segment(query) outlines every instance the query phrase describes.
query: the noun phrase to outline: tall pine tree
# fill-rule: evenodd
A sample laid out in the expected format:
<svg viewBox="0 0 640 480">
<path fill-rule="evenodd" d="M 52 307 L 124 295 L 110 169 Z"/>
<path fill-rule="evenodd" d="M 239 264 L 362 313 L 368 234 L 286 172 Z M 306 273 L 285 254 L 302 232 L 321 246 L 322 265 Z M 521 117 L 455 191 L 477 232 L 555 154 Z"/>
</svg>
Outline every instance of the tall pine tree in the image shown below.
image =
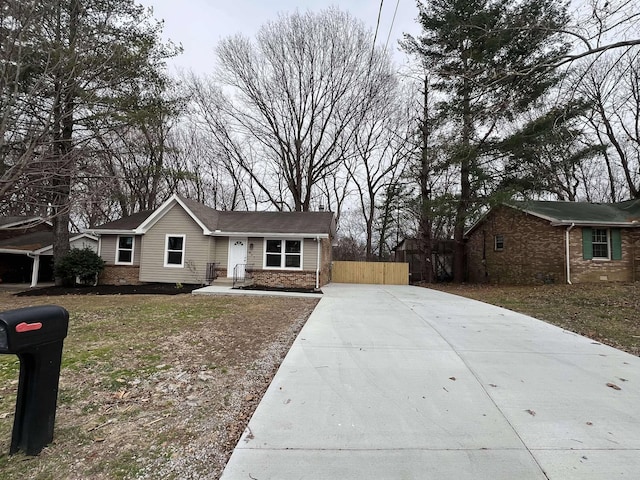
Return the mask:
<svg viewBox="0 0 640 480">
<path fill-rule="evenodd" d="M 454 237 L 456 244 L 454 263 L 454 281 L 464 280 L 464 233 L 470 214 L 476 205 L 488 174 L 486 156 L 496 140 L 501 138 L 504 127 L 538 102 L 559 80 L 562 75 L 549 68 L 552 61 L 568 51 L 569 46 L 561 31 L 568 21 L 567 5 L 551 0 L 430 0 L 418 3 L 422 34 L 416 38 L 407 36 L 404 46 L 406 50 L 418 56 L 428 70 L 433 80 L 432 88 L 439 99 L 439 114 L 447 120 L 450 131 L 455 132 L 453 144 L 449 148 L 449 163 L 459 170 L 459 194 L 457 198 Z"/>
<path fill-rule="evenodd" d="M 6 90 L 16 92 L 8 104 L 22 106 L 12 114 L 21 120 L 14 127 L 20 130 L 25 123 L 37 126 L 36 137 L 38 144 L 30 149 L 36 153 L 23 158 L 24 162 L 37 162 L 37 168 L 20 167 L 26 176 L 34 176 L 37 180 L 11 178 L 16 183 L 23 182 L 33 187 L 49 205 L 54 229 L 54 259 L 59 259 L 69 251 L 69 228 L 72 188 L 80 160 L 89 158 L 94 136 L 118 127 L 134 118 L 136 111 L 148 110 L 148 96 L 166 85 L 165 60 L 179 51 L 161 41 L 162 24 L 151 17 L 148 10 L 130 0 L 54 0 L 47 2 L 28 0 L 12 1 L 8 5 L 14 30 L 9 47 L 21 54 L 11 61 L 16 84 Z M 5 185 L 3 191 L 5 201 L 32 201 L 20 198 L 23 190 Z M 23 19 L 17 15 L 29 16 Z"/>
</svg>

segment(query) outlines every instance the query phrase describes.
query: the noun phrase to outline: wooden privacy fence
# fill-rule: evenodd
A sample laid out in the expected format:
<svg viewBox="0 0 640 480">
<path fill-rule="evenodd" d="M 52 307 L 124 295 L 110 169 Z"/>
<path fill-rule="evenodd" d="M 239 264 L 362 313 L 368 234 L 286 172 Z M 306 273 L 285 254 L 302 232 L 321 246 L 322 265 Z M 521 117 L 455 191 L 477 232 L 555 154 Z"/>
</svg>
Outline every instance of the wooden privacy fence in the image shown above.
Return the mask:
<svg viewBox="0 0 640 480">
<path fill-rule="evenodd" d="M 360 262 L 334 261 L 332 269 L 332 282 L 339 283 L 374 284 L 399 285 L 408 285 L 409 275 L 409 263 L 369 262 Z"/>
</svg>

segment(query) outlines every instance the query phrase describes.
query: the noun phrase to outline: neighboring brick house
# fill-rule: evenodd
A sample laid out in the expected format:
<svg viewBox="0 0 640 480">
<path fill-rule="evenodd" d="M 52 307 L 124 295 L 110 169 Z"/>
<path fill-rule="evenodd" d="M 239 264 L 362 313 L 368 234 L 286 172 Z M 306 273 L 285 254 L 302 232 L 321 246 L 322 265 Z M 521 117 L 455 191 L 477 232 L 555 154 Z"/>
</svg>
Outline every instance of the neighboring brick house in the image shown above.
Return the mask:
<svg viewBox="0 0 640 480">
<path fill-rule="evenodd" d="M 198 284 L 211 282 L 217 279 L 251 279 L 252 283 L 260 286 L 291 288 L 318 288 L 329 282 L 331 259 L 331 240 L 335 233 L 334 215 L 330 212 L 228 212 L 218 211 L 175 194 L 154 211 L 141 212 L 89 230 L 99 237 L 99 253 L 106 263 L 106 268 L 98 281 L 104 284 L 169 283 Z"/>
<path fill-rule="evenodd" d="M 484 282 L 510 284 L 577 283 L 608 281 L 632 282 L 639 278 L 640 251 L 636 252 L 640 238 L 640 199 L 619 203 L 603 204 L 542 201 L 512 202 L 494 207 L 466 232 L 468 281 L 478 283 Z"/>
</svg>

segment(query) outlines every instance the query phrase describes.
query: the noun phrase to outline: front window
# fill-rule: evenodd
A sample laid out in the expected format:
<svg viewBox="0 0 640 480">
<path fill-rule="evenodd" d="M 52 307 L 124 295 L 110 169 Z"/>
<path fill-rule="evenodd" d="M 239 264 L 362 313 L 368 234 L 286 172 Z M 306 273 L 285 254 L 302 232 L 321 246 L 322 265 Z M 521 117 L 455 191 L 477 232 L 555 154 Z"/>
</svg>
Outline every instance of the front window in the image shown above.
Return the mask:
<svg viewBox="0 0 640 480">
<path fill-rule="evenodd" d="M 608 229 L 595 229 L 595 227 L 592 231 L 592 236 L 593 258 L 598 258 L 609 259 L 609 246 Z"/>
<path fill-rule="evenodd" d="M 185 235 L 166 235 L 165 262 L 164 267 L 183 267 L 184 263 Z"/>
<path fill-rule="evenodd" d="M 134 240 L 134 236 L 119 236 L 117 240 L 116 264 L 120 264 L 129 265 L 133 264 Z"/>
<path fill-rule="evenodd" d="M 267 239 L 265 247 L 265 256 L 264 267 L 268 269 L 302 269 L 302 240 L 273 240 Z"/>
</svg>

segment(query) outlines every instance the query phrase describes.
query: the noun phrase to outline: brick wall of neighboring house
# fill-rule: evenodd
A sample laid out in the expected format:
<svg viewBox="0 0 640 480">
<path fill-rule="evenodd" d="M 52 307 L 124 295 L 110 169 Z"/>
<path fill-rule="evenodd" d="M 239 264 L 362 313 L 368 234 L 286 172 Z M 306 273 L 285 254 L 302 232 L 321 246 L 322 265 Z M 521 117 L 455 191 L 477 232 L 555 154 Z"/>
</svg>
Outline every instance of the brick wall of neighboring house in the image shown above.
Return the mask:
<svg viewBox="0 0 640 480">
<path fill-rule="evenodd" d="M 254 284 L 258 286 L 282 288 L 302 288 L 311 289 L 315 288 L 315 271 L 286 271 L 264 270 L 252 270 L 251 273 Z"/>
<path fill-rule="evenodd" d="M 635 257 L 640 238 L 640 232 L 634 229 L 621 229 L 622 251 L 622 260 L 607 260 L 595 259 L 587 260 L 583 259 L 582 228 L 573 228 L 570 233 L 571 283 L 580 283 L 611 281 L 631 282 L 637 280 L 634 270 L 638 266 L 638 261 Z"/>
<path fill-rule="evenodd" d="M 509 207 L 501 206 L 493 209 L 487 216 L 484 221 L 471 232 L 467 245 L 467 269 L 469 282 L 477 283 L 528 284 L 565 283 L 565 251 L 564 228 L 551 226 L 549 222 Z M 495 251 L 495 235 L 503 235 L 504 247 L 502 251 Z"/>
<path fill-rule="evenodd" d="M 139 279 L 139 266 L 106 265 L 99 277 L 99 284 L 106 285 L 138 285 L 142 283 Z"/>
</svg>

